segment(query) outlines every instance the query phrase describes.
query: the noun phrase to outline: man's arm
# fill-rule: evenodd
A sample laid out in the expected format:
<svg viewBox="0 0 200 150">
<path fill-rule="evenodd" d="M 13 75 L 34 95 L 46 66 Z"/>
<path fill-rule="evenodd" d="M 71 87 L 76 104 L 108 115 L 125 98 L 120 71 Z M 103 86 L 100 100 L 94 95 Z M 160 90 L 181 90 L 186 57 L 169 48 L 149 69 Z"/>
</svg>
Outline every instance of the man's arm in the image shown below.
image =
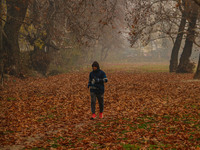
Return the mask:
<svg viewBox="0 0 200 150">
<path fill-rule="evenodd" d="M 104 71 L 103 81 L 104 83 L 108 82 L 107 76 L 106 75 Z"/>
<path fill-rule="evenodd" d="M 91 80 L 91 72 L 89 76 L 88 88 L 92 85 Z"/>
</svg>

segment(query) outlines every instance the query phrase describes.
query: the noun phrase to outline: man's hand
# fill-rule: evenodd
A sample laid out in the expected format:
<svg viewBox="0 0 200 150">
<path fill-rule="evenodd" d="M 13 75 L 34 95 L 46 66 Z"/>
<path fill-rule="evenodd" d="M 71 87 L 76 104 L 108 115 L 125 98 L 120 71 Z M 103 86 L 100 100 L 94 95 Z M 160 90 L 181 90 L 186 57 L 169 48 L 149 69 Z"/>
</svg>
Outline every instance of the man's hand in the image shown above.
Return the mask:
<svg viewBox="0 0 200 150">
<path fill-rule="evenodd" d="M 99 83 L 97 82 L 100 82 L 100 80 L 101 79 L 97 78 L 96 77 L 95 82 Z"/>
<path fill-rule="evenodd" d="M 94 85 L 95 83 L 95 79 L 92 79 L 91 83 Z"/>
<path fill-rule="evenodd" d="M 103 81 L 105 83 L 109 80 L 106 78 L 104 78 Z"/>
</svg>

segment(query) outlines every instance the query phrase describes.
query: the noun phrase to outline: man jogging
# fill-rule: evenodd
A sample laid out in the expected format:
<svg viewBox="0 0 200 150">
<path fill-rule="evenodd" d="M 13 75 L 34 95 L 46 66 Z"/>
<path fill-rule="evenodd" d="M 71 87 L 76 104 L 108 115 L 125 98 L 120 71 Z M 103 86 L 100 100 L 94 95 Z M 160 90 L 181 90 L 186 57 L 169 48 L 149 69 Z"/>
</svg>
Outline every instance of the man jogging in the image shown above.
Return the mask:
<svg viewBox="0 0 200 150">
<path fill-rule="evenodd" d="M 97 97 L 98 101 L 100 110 L 99 117 L 99 118 L 103 118 L 104 102 L 104 83 L 108 81 L 105 72 L 101 71 L 99 65 L 97 61 L 95 61 L 94 63 L 93 61 L 92 67 L 93 71 L 92 71 L 89 76 L 88 89 L 90 86 L 91 103 L 91 107 L 92 115 L 91 120 L 95 119 L 96 117 L 95 112 L 96 100 Z"/>
</svg>

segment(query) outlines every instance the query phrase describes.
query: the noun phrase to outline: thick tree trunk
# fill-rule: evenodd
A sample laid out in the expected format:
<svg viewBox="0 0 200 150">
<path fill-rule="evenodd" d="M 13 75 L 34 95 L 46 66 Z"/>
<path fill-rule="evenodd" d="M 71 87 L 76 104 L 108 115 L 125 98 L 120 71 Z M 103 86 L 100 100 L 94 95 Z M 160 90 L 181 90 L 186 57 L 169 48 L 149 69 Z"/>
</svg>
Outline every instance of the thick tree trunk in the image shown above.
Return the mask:
<svg viewBox="0 0 200 150">
<path fill-rule="evenodd" d="M 6 1 L 7 7 L 7 17 L 6 22 L 4 27 L 4 31 L 7 37 L 3 36 L 3 47 L 5 54 L 6 52 L 6 57 L 5 70 L 7 73 L 17 75 L 19 71 L 19 55 L 20 51 L 18 39 L 19 32 L 20 28 L 23 23 L 26 13 L 28 5 L 28 0 L 8 0 L 10 1 Z"/>
<path fill-rule="evenodd" d="M 184 14 L 182 14 L 181 22 L 180 23 L 177 38 L 176 36 L 176 40 L 173 47 L 171 55 L 169 70 L 171 72 L 176 72 L 178 64 L 178 55 L 180 48 L 183 36 L 184 33 L 183 33 L 186 23 L 186 19 Z"/>
<path fill-rule="evenodd" d="M 195 75 L 194 74 L 194 79 L 200 79 L 200 53 L 199 55 L 199 59 L 197 69 Z"/>
<path fill-rule="evenodd" d="M 3 27 L 2 20 L 0 20 L 0 66 L 1 80 L 1 84 L 3 87 L 3 72 L 4 74 L 3 69 L 3 65 L 4 67 L 3 62 L 3 55 L 4 57 L 3 52 L 3 46 L 2 39 L 3 31 Z M 0 18 L 2 18 L 3 17 L 2 12 L 3 8 L 2 4 L 2 0 L 0 0 Z"/>
<path fill-rule="evenodd" d="M 198 16 L 198 7 L 195 3 L 192 11 L 189 23 L 189 26 L 187 32 L 187 36 L 185 41 L 185 45 L 180 59 L 180 63 L 179 64 L 176 72 L 179 73 L 191 73 L 193 71 L 194 67 L 194 66 L 190 61 L 190 59 L 189 59 L 192 53 L 192 50 L 195 37 L 195 28 Z"/>
<path fill-rule="evenodd" d="M 200 0 L 192 0 L 199 6 L 200 6 Z"/>
</svg>

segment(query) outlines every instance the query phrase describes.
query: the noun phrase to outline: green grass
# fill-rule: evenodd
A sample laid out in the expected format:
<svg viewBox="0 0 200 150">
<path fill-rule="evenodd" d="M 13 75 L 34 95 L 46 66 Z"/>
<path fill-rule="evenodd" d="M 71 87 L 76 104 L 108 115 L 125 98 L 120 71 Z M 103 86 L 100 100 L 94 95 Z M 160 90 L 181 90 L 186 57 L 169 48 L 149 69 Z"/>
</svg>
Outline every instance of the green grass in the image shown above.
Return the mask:
<svg viewBox="0 0 200 150">
<path fill-rule="evenodd" d="M 12 134 L 16 132 L 14 131 L 8 130 L 3 132 L 4 135 L 8 134 Z"/>
<path fill-rule="evenodd" d="M 170 120 L 171 117 L 168 115 L 163 116 L 164 119 Z"/>
<path fill-rule="evenodd" d="M 102 69 L 107 72 L 123 71 L 128 72 L 144 72 L 148 73 L 159 72 L 169 72 L 169 64 L 167 63 L 154 63 L 150 62 L 152 63 L 100 63 L 101 69 Z M 87 72 L 92 70 L 91 66 L 89 64 L 88 66 L 84 66 L 82 69 L 82 71 L 86 71 Z"/>
<path fill-rule="evenodd" d="M 53 148 L 57 148 L 61 146 L 58 144 L 52 144 L 51 147 Z"/>
<path fill-rule="evenodd" d="M 45 148 L 39 147 L 35 147 L 35 148 L 30 149 L 32 150 L 47 150 Z"/>
<path fill-rule="evenodd" d="M 169 72 L 169 66 L 167 65 L 153 65 L 149 64 L 151 65 L 143 65 L 139 67 L 137 67 L 137 70 L 144 72 Z"/>
<path fill-rule="evenodd" d="M 17 98 L 9 97 L 6 99 L 9 101 L 15 101 L 16 99 Z"/>
<path fill-rule="evenodd" d="M 100 147 L 100 145 L 95 143 L 91 145 L 93 145 L 93 147 Z"/>
<path fill-rule="evenodd" d="M 140 129 L 146 129 L 147 128 L 147 124 L 143 123 L 145 124 L 139 124 L 138 127 Z"/>
<path fill-rule="evenodd" d="M 124 134 L 130 131 L 124 130 L 120 133 L 123 134 Z"/>
<path fill-rule="evenodd" d="M 151 150 L 153 150 L 159 148 L 157 145 L 150 145 L 149 148 Z"/>
<path fill-rule="evenodd" d="M 137 145 L 127 144 L 122 144 L 122 145 L 125 150 L 139 150 L 140 148 L 141 147 Z"/>
</svg>

